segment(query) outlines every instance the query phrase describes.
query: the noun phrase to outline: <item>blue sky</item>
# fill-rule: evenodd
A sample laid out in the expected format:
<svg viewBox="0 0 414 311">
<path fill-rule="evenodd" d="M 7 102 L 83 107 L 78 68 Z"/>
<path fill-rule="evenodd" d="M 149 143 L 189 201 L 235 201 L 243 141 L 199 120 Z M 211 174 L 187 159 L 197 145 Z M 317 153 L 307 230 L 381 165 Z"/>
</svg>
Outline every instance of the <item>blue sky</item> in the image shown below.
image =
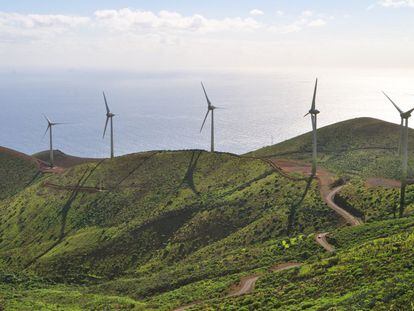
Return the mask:
<svg viewBox="0 0 414 311">
<path fill-rule="evenodd" d="M 284 66 L 322 66 L 413 67 L 414 0 L 286 1 L 243 0 L 221 1 L 192 1 L 188 0 L 174 1 L 90 0 L 8 1 L 0 0 L 0 67 L 102 68 L 147 70 L 152 69 L 167 70 L 171 69 L 224 68 L 270 68 Z"/>
</svg>

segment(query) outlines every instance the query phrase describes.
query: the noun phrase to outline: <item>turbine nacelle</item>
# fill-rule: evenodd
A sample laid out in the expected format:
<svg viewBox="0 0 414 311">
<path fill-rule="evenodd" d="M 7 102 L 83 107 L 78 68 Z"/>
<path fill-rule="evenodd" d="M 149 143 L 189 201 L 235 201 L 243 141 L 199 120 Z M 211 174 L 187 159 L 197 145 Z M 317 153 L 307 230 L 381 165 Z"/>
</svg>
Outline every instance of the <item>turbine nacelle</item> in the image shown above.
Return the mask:
<svg viewBox="0 0 414 311">
<path fill-rule="evenodd" d="M 403 112 L 399 106 L 384 92 L 382 92 L 393 105 L 398 111 L 400 114 L 401 119 L 403 119 L 408 120 L 412 115 L 413 110 L 414 112 L 414 108 L 405 112 Z"/>
<path fill-rule="evenodd" d="M 412 115 L 413 110 L 411 110 L 400 114 L 401 118 L 404 119 L 409 119 Z"/>
<path fill-rule="evenodd" d="M 320 113 L 320 111 L 316 109 L 312 109 L 308 111 L 310 112 L 307 114 L 316 115 Z"/>
</svg>

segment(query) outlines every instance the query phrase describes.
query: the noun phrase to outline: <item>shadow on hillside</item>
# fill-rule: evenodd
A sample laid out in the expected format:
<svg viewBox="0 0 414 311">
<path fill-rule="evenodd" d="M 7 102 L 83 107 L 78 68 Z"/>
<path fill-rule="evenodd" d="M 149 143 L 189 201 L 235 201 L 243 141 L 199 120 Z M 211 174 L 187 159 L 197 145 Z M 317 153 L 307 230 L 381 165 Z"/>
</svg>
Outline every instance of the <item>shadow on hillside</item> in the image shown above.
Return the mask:
<svg viewBox="0 0 414 311">
<path fill-rule="evenodd" d="M 302 195 L 298 201 L 292 205 L 289 212 L 287 228 L 287 235 L 289 236 L 291 235 L 296 224 L 296 219 L 297 209 L 300 207 L 308 193 L 312 184 L 314 177 L 312 174 L 307 180 L 305 189 Z"/>
<path fill-rule="evenodd" d="M 61 222 L 61 226 L 59 235 L 58 240 L 54 243 L 48 248 L 40 254 L 33 258 L 25 267 L 25 269 L 34 264 L 37 260 L 45 255 L 61 243 L 65 236 L 65 232 L 66 226 L 67 216 L 72 206 L 72 204 L 78 196 L 80 188 L 82 188 L 95 171 L 105 160 L 100 160 L 94 167 L 85 169 L 85 170 L 81 177 L 78 181 L 75 187 L 70 194 L 68 198 L 62 208 L 61 213 L 62 217 Z"/>
<path fill-rule="evenodd" d="M 197 191 L 194 181 L 194 172 L 197 166 L 198 162 L 199 159 L 202 153 L 202 151 L 196 151 L 196 150 L 192 152 L 192 154 L 191 159 L 184 177 L 181 183 L 178 188 L 183 187 L 181 186 L 187 185 L 193 192 L 195 194 L 198 196 L 201 194 Z"/>
<path fill-rule="evenodd" d="M 110 190 L 110 191 L 117 190 L 119 189 L 123 182 L 133 175 L 136 171 L 140 168 L 149 160 L 156 155 L 162 152 L 158 151 L 155 151 L 157 152 L 154 152 L 147 157 L 146 157 L 136 166 L 127 174 L 118 181 L 116 183 Z"/>
</svg>

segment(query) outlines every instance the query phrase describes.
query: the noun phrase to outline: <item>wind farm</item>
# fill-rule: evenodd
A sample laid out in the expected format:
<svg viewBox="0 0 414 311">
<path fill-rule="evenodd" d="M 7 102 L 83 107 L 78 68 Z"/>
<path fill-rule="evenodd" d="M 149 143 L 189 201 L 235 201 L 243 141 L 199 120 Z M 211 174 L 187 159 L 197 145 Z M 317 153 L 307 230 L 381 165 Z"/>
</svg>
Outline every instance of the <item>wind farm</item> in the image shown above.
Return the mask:
<svg viewBox="0 0 414 311">
<path fill-rule="evenodd" d="M 148 1 L 139 5 L 131 0 L 120 3 L 96 0 L 63 2 L 46 0 L 41 4 L 30 0 L 0 4 L 0 223 L 0 311 L 58 310 L 203 311 L 208 310 L 277 311 L 316 310 L 412 311 L 414 307 L 414 130 L 409 123 L 414 110 L 412 99 L 414 81 L 413 44 L 409 39 L 414 26 L 409 1 L 339 2 L 274 1 L 190 2 Z"/>
</svg>

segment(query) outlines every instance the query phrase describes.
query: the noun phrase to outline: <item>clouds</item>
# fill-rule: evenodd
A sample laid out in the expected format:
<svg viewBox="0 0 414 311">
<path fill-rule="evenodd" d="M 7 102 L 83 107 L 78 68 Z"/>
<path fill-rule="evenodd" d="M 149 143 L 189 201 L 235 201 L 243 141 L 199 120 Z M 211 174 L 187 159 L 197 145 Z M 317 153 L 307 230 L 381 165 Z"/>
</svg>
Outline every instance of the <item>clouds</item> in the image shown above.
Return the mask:
<svg viewBox="0 0 414 311">
<path fill-rule="evenodd" d="M 209 32 L 232 31 L 252 30 L 262 27 L 258 22 L 251 18 L 239 18 L 241 17 L 218 19 L 209 19 L 201 15 L 197 14 L 189 16 L 184 16 L 176 12 L 172 12 L 163 10 L 158 13 L 154 13 L 150 11 L 133 10 L 128 8 L 117 10 L 102 10 L 94 12 L 95 22 L 98 25 L 104 25 L 110 30 L 115 31 L 140 32 L 196 32 L 205 33 Z"/>
<path fill-rule="evenodd" d="M 413 7 L 414 9 L 414 0 L 383 0 L 379 1 L 379 4 L 384 7 L 391 7 L 395 8 L 402 7 Z"/>
<path fill-rule="evenodd" d="M 264 12 L 258 9 L 254 9 L 250 11 L 250 15 L 255 16 L 260 16 L 264 15 Z"/>
<path fill-rule="evenodd" d="M 240 16 L 213 18 L 200 14 L 183 14 L 173 11 L 162 10 L 158 12 L 128 8 L 113 10 L 97 10 L 88 16 L 37 14 L 27 14 L 0 12 L 0 67 L 6 65 L 53 67 L 75 67 L 84 66 L 96 68 L 164 68 L 192 66 L 225 66 L 250 65 L 264 63 L 268 52 L 266 45 L 270 49 L 283 50 L 280 42 L 289 36 L 297 36 L 301 32 L 307 31 L 316 33 L 321 30 L 315 28 L 327 25 L 322 15 L 312 12 L 304 13 L 300 12 L 295 15 L 285 14 L 281 11 L 273 12 L 272 19 L 260 18 L 260 12 L 251 12 L 246 16 Z M 274 51 L 268 55 L 273 59 Z"/>
<path fill-rule="evenodd" d="M 311 27 L 321 27 L 326 25 L 326 21 L 320 18 L 319 19 L 313 20 L 308 23 L 308 26 Z"/>
<path fill-rule="evenodd" d="M 220 19 L 208 18 L 199 14 L 185 16 L 177 12 L 164 10 L 156 12 L 126 8 L 117 10 L 97 10 L 90 16 L 51 15 L 31 14 L 23 14 L 0 12 L 0 35 L 11 35 L 38 38 L 71 32 L 83 33 L 100 31 L 109 34 L 118 33 L 139 35 L 164 34 L 202 34 L 226 32 L 233 33 L 249 33 L 260 30 L 272 32 L 276 29 L 293 29 L 297 32 L 307 27 L 322 26 L 326 24 L 321 18 L 311 22 L 309 19 L 314 13 L 310 11 L 304 11 L 293 21 L 282 24 L 265 23 L 254 18 L 265 14 L 256 8 L 249 13 L 255 17 L 227 17 Z M 279 17 L 284 14 L 281 10 L 276 12 Z"/>
</svg>

